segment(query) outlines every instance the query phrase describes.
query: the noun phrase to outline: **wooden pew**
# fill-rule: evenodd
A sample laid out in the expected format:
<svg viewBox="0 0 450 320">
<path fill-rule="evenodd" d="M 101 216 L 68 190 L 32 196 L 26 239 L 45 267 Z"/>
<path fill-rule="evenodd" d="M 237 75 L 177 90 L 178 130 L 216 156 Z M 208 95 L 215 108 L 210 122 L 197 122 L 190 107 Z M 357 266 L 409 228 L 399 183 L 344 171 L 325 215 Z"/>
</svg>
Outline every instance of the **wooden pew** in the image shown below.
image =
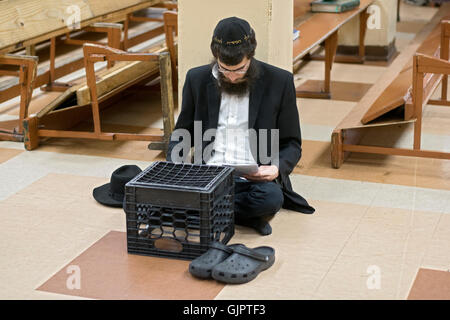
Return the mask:
<svg viewBox="0 0 450 320">
<path fill-rule="evenodd" d="M 359 15 L 360 19 L 359 53 L 357 58 L 347 60 L 350 62 L 364 62 L 365 50 L 364 42 L 366 30 L 367 20 L 369 16 L 367 9 L 375 0 L 361 0 L 359 7 L 349 11 L 341 13 L 314 13 L 310 12 L 310 1 L 304 0 L 294 0 L 294 27 L 300 31 L 300 37 L 294 41 L 293 49 L 294 65 L 294 72 L 298 71 L 298 61 L 307 55 L 310 51 L 323 42 L 325 47 L 325 78 L 323 84 L 318 88 L 312 89 L 305 85 L 300 85 L 297 89 L 297 97 L 331 99 L 331 72 L 332 66 L 336 53 L 338 41 L 338 30 L 347 22 Z"/>
<path fill-rule="evenodd" d="M 114 48 L 122 48 L 121 35 L 122 25 L 115 22 L 126 20 L 129 13 L 154 5 L 163 4 L 163 0 L 126 0 L 122 1 L 82 0 L 74 0 L 69 3 L 55 0 L 17 0 L 13 2 L 8 1 L 0 2 L 0 55 L 2 63 L 0 75 L 14 76 L 19 77 L 18 81 L 12 79 L 0 85 L 0 102 L 8 100 L 20 94 L 21 98 L 19 119 L 15 121 L 0 122 L 0 140 L 6 139 L 23 142 L 22 122 L 27 115 L 28 105 L 31 100 L 33 89 L 45 85 L 42 89 L 49 91 L 66 91 L 70 85 L 63 83 L 58 83 L 56 79 L 83 67 L 83 57 L 69 54 L 67 61 L 63 66 L 57 66 L 55 60 L 57 44 L 80 45 L 84 43 L 99 43 L 97 42 L 71 37 L 71 32 L 80 33 L 79 29 L 85 32 L 106 33 L 107 45 Z M 38 66 L 30 75 L 25 72 L 25 64 L 17 73 L 13 68 L 18 65 L 11 60 L 11 53 L 16 52 L 15 57 L 24 57 L 19 51 L 24 50 L 33 57 L 28 60 L 37 62 L 35 54 L 37 45 L 41 45 L 49 40 L 49 64 L 44 71 Z M 23 90 L 23 85 L 32 85 L 27 90 Z M 160 34 L 164 31 L 162 25 L 158 33 Z M 110 68 L 114 62 L 108 61 Z M 25 75 L 32 76 L 29 80 Z"/>
<path fill-rule="evenodd" d="M 413 116 L 413 109 L 410 92 L 412 83 L 411 82 L 413 71 L 413 63 L 412 59 L 408 59 L 399 74 L 394 78 L 390 84 L 377 99 L 374 103 L 371 104 L 361 120 L 362 124 L 367 124 L 386 113 L 404 105 L 404 120 L 410 120 Z M 437 57 L 441 56 L 443 57 L 448 56 L 448 50 L 445 50 L 445 46 L 440 46 L 443 39 L 440 34 L 445 35 L 445 30 L 440 30 L 447 25 L 445 24 L 439 25 L 438 23 L 431 32 L 415 51 L 418 53 Z M 429 74 L 427 78 L 430 82 L 436 86 L 439 84 L 439 75 L 433 75 Z M 429 90 L 433 92 L 435 88 L 430 87 Z M 446 90 L 446 86 L 442 88 Z"/>
<path fill-rule="evenodd" d="M 421 150 L 421 130 L 423 105 L 428 104 L 450 105 L 447 99 L 447 87 L 450 28 L 450 3 L 443 5 L 430 22 L 421 30 L 410 44 L 393 62 L 390 67 L 380 78 L 360 101 L 335 128 L 331 137 L 331 157 L 332 167 L 339 168 L 351 152 L 397 155 L 450 159 L 450 153 L 434 151 Z M 367 128 L 376 126 L 381 128 L 410 122 L 414 123 L 414 138 L 413 149 L 367 146 L 359 144 Z M 404 106 L 404 110 L 400 109 L 401 113 L 392 118 L 384 119 L 379 117 L 397 108 Z M 430 100 L 431 96 L 441 81 L 442 85 L 441 100 Z"/>
<path fill-rule="evenodd" d="M 81 29 L 89 26 L 97 22 L 113 22 L 124 21 L 129 13 L 161 3 L 163 0 L 132 0 L 114 1 L 92 0 L 73 0 L 69 2 L 73 9 L 69 11 L 67 2 L 55 0 L 15 0 L 14 2 L 8 1 L 4 1 L 0 2 L 0 54 L 13 52 L 55 37 L 63 35 L 73 30 L 74 28 Z M 79 13 L 79 24 L 69 24 L 67 20 L 76 13 Z M 77 22 L 75 19 L 69 22 Z"/>
<path fill-rule="evenodd" d="M 78 138 L 104 140 L 130 140 L 153 141 L 159 144 L 160 150 L 165 150 L 174 127 L 173 102 L 173 95 L 171 73 L 170 58 L 166 48 L 162 48 L 156 52 L 150 53 L 131 53 L 101 45 L 91 44 L 85 44 L 84 49 L 87 81 L 69 89 L 54 102 L 47 106 L 36 115 L 24 119 L 24 140 L 27 151 L 37 148 L 42 137 Z M 103 132 L 101 128 L 100 115 L 100 103 L 115 96 L 120 92 L 133 85 L 148 82 L 150 77 L 156 74 L 160 75 L 161 99 L 162 103 L 164 128 L 162 134 L 142 134 Z M 94 63 L 108 60 L 117 61 L 117 65 L 110 69 L 98 80 L 94 71 Z M 79 92 L 86 92 L 87 89 L 90 99 L 80 105 L 68 106 L 58 110 L 61 105 Z M 69 129 L 90 115 L 93 117 L 94 131 L 74 131 Z M 82 93 L 80 97 L 86 97 Z"/>
<path fill-rule="evenodd" d="M 165 1 L 149 8 L 140 10 L 136 12 L 128 14 L 124 23 L 124 30 L 123 43 L 121 48 L 125 50 L 137 44 L 152 38 L 164 32 L 165 30 L 165 23 L 161 26 L 155 29 L 150 30 L 133 37 L 129 37 L 129 30 L 131 22 L 165 22 L 164 17 L 164 12 L 168 11 L 177 11 L 178 6 L 176 1 Z"/>
</svg>

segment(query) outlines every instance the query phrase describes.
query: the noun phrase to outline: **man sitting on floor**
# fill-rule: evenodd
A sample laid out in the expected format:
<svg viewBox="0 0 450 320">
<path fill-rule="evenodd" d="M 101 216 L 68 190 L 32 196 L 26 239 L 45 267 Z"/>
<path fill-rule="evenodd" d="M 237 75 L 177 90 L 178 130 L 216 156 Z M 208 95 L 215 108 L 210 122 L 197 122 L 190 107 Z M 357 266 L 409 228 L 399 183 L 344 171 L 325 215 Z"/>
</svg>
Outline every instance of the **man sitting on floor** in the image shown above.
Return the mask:
<svg viewBox="0 0 450 320">
<path fill-rule="evenodd" d="M 168 147 L 167 160 L 177 162 L 175 158 L 184 159 L 183 150 L 174 147 L 180 142 L 174 134 L 179 129 L 186 129 L 192 135 L 202 133 L 202 142 L 193 153 L 202 155 L 202 163 L 218 165 L 249 164 L 258 164 L 258 172 L 235 177 L 235 224 L 253 228 L 263 235 L 271 234 L 272 230 L 267 220 L 278 212 L 281 207 L 305 213 L 313 213 L 314 209 L 299 195 L 293 191 L 289 177 L 301 156 L 301 133 L 293 77 L 292 73 L 254 59 L 256 44 L 255 33 L 247 21 L 234 17 L 221 20 L 215 28 L 210 46 L 215 60 L 210 64 L 194 68 L 187 72 L 182 95 L 182 108 Z M 207 129 L 216 129 L 214 139 L 203 138 Z M 262 158 L 261 149 L 272 152 L 269 163 Z M 212 146 L 209 158 L 203 156 L 208 146 Z M 200 130 L 194 130 L 197 120 L 201 123 Z M 252 136 L 249 132 L 252 128 L 257 134 Z"/>
</svg>

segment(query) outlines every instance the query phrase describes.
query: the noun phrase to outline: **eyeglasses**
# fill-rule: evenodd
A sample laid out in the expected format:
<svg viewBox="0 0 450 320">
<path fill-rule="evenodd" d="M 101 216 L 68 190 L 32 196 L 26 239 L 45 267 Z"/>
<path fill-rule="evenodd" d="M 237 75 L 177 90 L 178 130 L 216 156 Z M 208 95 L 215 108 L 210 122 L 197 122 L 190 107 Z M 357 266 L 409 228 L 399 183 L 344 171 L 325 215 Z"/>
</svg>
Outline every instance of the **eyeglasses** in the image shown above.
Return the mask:
<svg viewBox="0 0 450 320">
<path fill-rule="evenodd" d="M 231 74 L 233 73 L 241 75 L 246 73 L 250 64 L 251 59 L 243 66 L 235 70 L 231 70 L 223 68 L 217 61 L 218 71 L 224 74 Z"/>
</svg>

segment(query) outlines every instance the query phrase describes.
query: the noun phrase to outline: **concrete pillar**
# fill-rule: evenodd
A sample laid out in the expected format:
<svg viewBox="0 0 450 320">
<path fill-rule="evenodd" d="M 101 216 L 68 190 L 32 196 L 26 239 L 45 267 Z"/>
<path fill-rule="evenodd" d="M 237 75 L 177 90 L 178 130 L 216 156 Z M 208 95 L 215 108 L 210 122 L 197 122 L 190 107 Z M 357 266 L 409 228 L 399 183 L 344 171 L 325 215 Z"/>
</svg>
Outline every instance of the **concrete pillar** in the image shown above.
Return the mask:
<svg viewBox="0 0 450 320">
<path fill-rule="evenodd" d="M 366 55 L 369 60 L 388 60 L 395 51 L 395 37 L 397 18 L 397 0 L 376 0 L 370 9 L 371 15 L 368 22 L 369 27 L 366 32 L 365 44 L 366 48 Z M 338 35 L 338 53 L 357 53 L 357 47 L 359 43 L 359 17 L 355 17 L 340 29 Z"/>
<path fill-rule="evenodd" d="M 213 30 L 218 22 L 225 17 L 235 16 L 247 20 L 255 31 L 257 43 L 255 58 L 287 70 L 292 71 L 292 60 L 293 42 L 292 38 L 293 26 L 293 0 L 178 0 L 178 39 L 178 56 L 179 90 L 180 96 L 186 73 L 190 68 L 210 63 L 213 57 L 210 48 Z"/>
</svg>

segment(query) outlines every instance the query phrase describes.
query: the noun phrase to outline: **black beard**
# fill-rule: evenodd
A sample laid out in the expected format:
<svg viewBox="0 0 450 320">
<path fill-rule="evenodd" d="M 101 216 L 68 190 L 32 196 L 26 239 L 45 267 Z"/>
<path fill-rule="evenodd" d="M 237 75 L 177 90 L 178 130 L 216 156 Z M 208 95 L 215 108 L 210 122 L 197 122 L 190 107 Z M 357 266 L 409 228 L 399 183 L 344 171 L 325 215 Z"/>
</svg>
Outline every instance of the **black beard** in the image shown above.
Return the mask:
<svg viewBox="0 0 450 320">
<path fill-rule="evenodd" d="M 244 77 L 238 80 L 240 82 L 233 83 L 228 80 L 219 70 L 218 73 L 218 78 L 216 82 L 218 86 L 219 91 L 227 93 L 227 94 L 241 96 L 245 95 L 252 86 L 257 78 L 259 73 L 256 64 L 252 58 L 249 67 Z M 213 60 L 212 67 L 217 63 L 217 60 Z"/>
</svg>

